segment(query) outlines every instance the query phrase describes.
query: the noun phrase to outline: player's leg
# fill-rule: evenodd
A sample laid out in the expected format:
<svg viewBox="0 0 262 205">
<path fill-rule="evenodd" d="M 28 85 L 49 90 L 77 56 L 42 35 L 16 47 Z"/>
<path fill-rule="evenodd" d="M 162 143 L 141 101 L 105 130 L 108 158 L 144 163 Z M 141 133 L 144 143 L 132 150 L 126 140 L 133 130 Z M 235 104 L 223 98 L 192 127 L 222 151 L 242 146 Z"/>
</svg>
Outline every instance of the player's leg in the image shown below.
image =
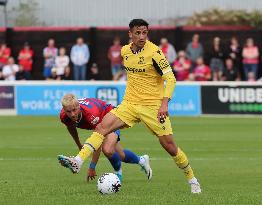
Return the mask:
<svg viewBox="0 0 262 205">
<path fill-rule="evenodd" d="M 105 139 L 102 146 L 102 150 L 105 155 L 108 159 L 115 171 L 115 173 L 119 178 L 122 183 L 122 177 L 121 160 L 120 155 L 116 152 L 115 147 L 117 143 L 118 139 L 118 137 L 117 133 L 113 132 L 109 134 L 108 134 Z"/>
<path fill-rule="evenodd" d="M 186 155 L 176 144 L 173 139 L 173 135 L 169 134 L 171 135 L 167 135 L 159 136 L 159 141 L 162 146 L 171 156 L 174 160 L 177 166 L 181 169 L 182 169 L 191 187 L 191 192 L 194 193 L 200 193 L 201 191 L 200 185 L 196 178 L 195 177 L 192 169 L 189 163 L 189 161 Z"/>
<path fill-rule="evenodd" d="M 169 117 L 167 117 L 163 123 L 158 122 L 157 116 L 157 112 L 158 110 L 156 107 L 152 106 L 144 106 L 141 108 L 143 111 L 141 114 L 141 121 L 143 121 L 146 125 L 159 139 L 159 141 L 162 146 L 170 155 L 172 157 L 179 168 L 182 169 L 191 187 L 192 194 L 193 193 L 200 193 L 201 191 L 200 186 L 195 177 L 192 169 L 190 165 L 187 157 L 183 151 L 176 144 L 173 139 L 173 134 L 171 124 Z"/>
<path fill-rule="evenodd" d="M 143 171 L 144 170 L 148 180 L 150 180 L 152 177 L 152 170 L 150 166 L 149 160 L 149 156 L 147 155 L 139 156 L 130 150 L 124 149 L 122 147 L 119 142 L 116 145 L 116 151 L 119 155 L 121 159 L 122 162 L 133 164 L 139 164 Z"/>
</svg>

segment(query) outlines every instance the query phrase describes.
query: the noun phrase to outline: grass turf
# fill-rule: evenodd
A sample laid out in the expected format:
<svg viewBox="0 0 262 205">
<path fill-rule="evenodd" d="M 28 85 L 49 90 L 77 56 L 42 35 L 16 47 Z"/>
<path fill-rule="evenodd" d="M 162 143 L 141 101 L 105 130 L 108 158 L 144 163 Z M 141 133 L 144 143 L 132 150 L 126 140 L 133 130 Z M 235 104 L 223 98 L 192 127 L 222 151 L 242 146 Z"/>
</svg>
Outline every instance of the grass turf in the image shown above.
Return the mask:
<svg viewBox="0 0 262 205">
<path fill-rule="evenodd" d="M 146 153 L 150 155 L 153 172 L 153 179 L 149 183 L 137 165 L 123 164 L 123 185 L 121 190 L 117 195 L 106 196 L 100 195 L 96 189 L 96 181 L 89 183 L 85 182 L 87 162 L 83 167 L 80 174 L 74 175 L 59 165 L 56 158 L 57 154 L 73 155 L 77 154 L 77 149 L 65 128 L 56 117 L 11 117 L 1 116 L 0 122 L 0 204 L 101 204 L 105 205 L 110 204 L 151 204 L 208 204 L 261 204 L 262 159 L 262 118 L 214 118 L 208 117 L 180 118 L 172 118 L 176 141 L 188 156 L 196 175 L 201 182 L 203 193 L 199 195 L 192 195 L 183 175 L 170 158 L 163 150 L 155 137 L 151 135 L 143 125 L 138 125 L 133 128 L 122 131 L 121 143 L 123 147 L 130 149 L 140 155 Z M 109 162 L 102 156 L 97 167 L 97 174 L 100 175 L 105 172 L 113 172 Z M 91 132 L 81 131 L 79 131 L 82 141 Z"/>
</svg>

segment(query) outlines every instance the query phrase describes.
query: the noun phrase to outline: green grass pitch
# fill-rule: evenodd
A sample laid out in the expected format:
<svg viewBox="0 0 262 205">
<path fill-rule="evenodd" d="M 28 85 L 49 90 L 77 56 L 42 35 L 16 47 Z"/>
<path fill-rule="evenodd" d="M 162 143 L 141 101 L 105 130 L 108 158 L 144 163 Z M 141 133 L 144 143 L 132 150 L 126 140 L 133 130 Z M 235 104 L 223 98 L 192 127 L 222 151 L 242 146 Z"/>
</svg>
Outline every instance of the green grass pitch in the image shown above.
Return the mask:
<svg viewBox="0 0 262 205">
<path fill-rule="evenodd" d="M 188 117 L 184 118 L 180 117 L 172 118 L 172 124 L 175 134 L 176 141 L 187 154 L 197 177 L 201 182 L 203 194 L 197 195 L 192 195 L 183 174 L 160 146 L 156 137 L 152 136 L 143 125 L 138 125 L 133 128 L 122 131 L 121 143 L 125 147 L 141 155 L 145 153 L 150 154 L 153 173 L 152 181 L 148 182 L 144 174 L 137 165 L 123 164 L 123 183 L 121 191 L 117 194 L 109 196 L 100 195 L 96 188 L 96 181 L 89 183 L 85 182 L 87 162 L 83 167 L 79 175 L 74 175 L 68 170 L 58 165 L 57 154 L 74 155 L 78 152 L 73 141 L 57 117 L 11 117 L 1 116 L 0 121 L 0 205 L 15 204 L 27 204 L 80 204 L 119 204 L 123 205 L 128 204 L 152 204 L 201 204 L 205 205 L 224 204 L 229 205 L 236 204 L 240 205 L 244 204 L 253 205 L 262 204 L 262 118 L 236 118 Z M 113 171 L 108 161 L 102 156 L 97 168 L 98 175 Z M 80 131 L 81 140 L 84 140 L 90 132 Z"/>
</svg>

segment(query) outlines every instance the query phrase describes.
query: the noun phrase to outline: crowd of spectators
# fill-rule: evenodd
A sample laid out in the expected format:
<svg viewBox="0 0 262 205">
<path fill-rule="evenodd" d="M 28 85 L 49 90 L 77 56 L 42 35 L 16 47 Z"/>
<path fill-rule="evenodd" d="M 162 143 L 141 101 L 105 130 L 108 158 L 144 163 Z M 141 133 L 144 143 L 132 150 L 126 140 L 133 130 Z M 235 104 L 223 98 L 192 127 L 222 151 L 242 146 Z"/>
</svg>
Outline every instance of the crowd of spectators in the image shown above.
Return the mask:
<svg viewBox="0 0 262 205">
<path fill-rule="evenodd" d="M 160 41 L 159 47 L 163 52 L 172 68 L 178 82 L 179 81 L 253 81 L 258 80 L 258 71 L 260 59 L 260 55 L 259 50 L 252 38 L 247 38 L 245 43 L 242 48 L 236 37 L 232 37 L 228 45 L 224 44 L 223 40 L 216 36 L 213 39 L 210 48 L 206 49 L 201 43 L 199 34 L 194 34 L 191 41 L 186 45 L 184 50 L 176 51 L 175 46 L 170 43 L 167 38 L 163 37 Z M 83 38 L 79 37 L 76 42 L 72 47 L 69 56 L 65 47 L 56 48 L 55 39 L 49 39 L 45 48 L 43 48 L 43 58 L 44 62 L 42 74 L 45 80 L 98 80 L 105 79 L 101 75 L 97 63 L 91 63 L 87 77 L 87 65 L 90 59 L 90 53 L 89 46 L 85 43 Z M 32 69 L 34 52 L 28 42 L 25 42 L 22 49 L 19 51 L 16 61 L 12 55 L 11 49 L 4 43 L 0 44 L 0 80 L 28 80 L 32 79 Z M 119 37 L 114 38 L 111 46 L 108 49 L 107 56 L 111 66 L 112 80 L 117 81 L 126 80 L 126 73 L 122 66 L 121 51 L 122 45 Z"/>
<path fill-rule="evenodd" d="M 179 51 L 177 57 L 172 66 L 178 81 L 184 81 L 186 80 L 197 81 L 254 81 L 258 80 L 258 72 L 259 58 L 260 56 L 258 47 L 255 44 L 253 38 L 247 38 L 245 43 L 242 48 L 239 43 L 238 39 L 236 37 L 232 37 L 230 41 L 229 45 L 222 44 L 220 37 L 214 37 L 211 48 L 205 51 L 203 46 L 200 41 L 200 38 L 198 34 L 193 34 L 192 41 L 187 44 L 185 51 L 183 50 Z"/>
</svg>

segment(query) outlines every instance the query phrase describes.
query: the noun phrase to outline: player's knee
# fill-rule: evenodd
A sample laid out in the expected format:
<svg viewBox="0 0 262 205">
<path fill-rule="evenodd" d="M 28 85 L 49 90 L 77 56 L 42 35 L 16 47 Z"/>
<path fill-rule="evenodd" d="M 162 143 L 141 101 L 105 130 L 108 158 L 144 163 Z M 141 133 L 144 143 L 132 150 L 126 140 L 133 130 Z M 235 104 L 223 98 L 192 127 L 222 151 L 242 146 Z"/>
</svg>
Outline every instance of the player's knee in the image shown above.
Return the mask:
<svg viewBox="0 0 262 205">
<path fill-rule="evenodd" d="M 109 131 L 107 127 L 102 123 L 100 123 L 96 126 L 95 131 L 96 132 L 97 132 L 105 136 L 106 135 L 110 132 Z"/>
<path fill-rule="evenodd" d="M 108 145 L 104 144 L 102 148 L 102 150 L 105 155 L 105 156 L 110 157 L 114 154 L 114 149 Z"/>
</svg>

